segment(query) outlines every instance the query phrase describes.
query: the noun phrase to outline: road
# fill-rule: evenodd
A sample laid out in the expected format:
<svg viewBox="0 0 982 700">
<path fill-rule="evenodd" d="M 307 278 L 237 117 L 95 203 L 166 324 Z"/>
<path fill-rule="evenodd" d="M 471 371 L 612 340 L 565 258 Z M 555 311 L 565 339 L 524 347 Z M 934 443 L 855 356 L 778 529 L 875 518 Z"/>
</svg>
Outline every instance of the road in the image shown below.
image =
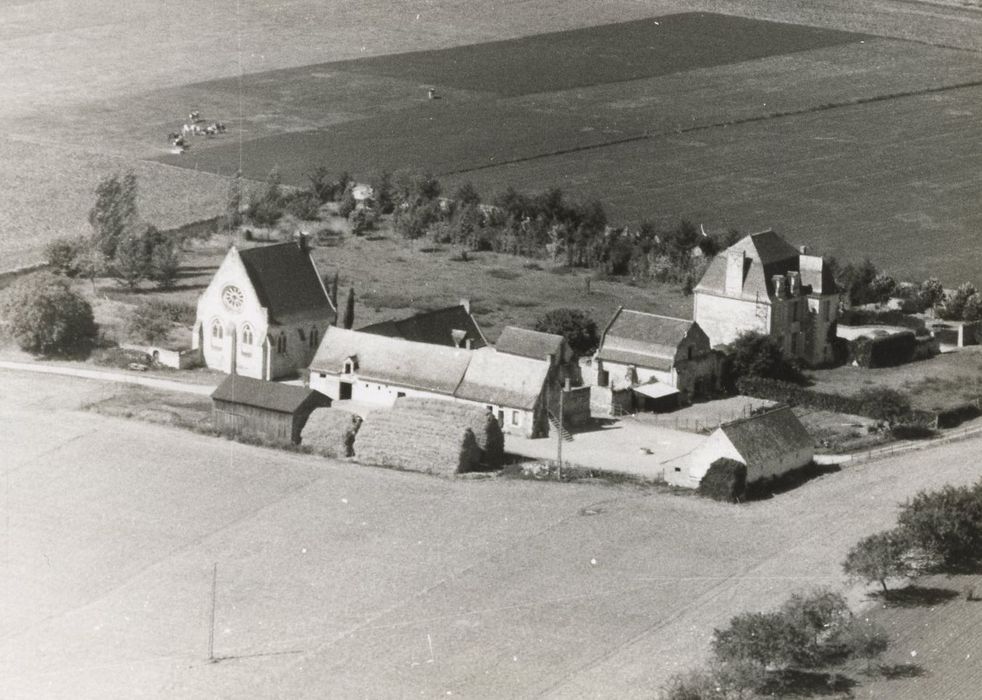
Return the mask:
<svg viewBox="0 0 982 700">
<path fill-rule="evenodd" d="M 712 630 L 743 609 L 767 609 L 792 590 L 823 584 L 843 586 L 838 564 L 855 539 L 892 524 L 897 503 L 920 489 L 982 477 L 977 439 L 845 469 L 770 500 L 738 507 L 624 487 L 503 480 L 446 480 L 266 450 L 144 423 L 109 418 L 78 410 L 107 391 L 106 385 L 82 379 L 0 371 L 0 668 L 2 698 L 155 698 L 650 697 L 669 675 L 702 659 Z M 218 563 L 214 653 L 221 661 L 208 664 L 212 567 Z"/>
</svg>

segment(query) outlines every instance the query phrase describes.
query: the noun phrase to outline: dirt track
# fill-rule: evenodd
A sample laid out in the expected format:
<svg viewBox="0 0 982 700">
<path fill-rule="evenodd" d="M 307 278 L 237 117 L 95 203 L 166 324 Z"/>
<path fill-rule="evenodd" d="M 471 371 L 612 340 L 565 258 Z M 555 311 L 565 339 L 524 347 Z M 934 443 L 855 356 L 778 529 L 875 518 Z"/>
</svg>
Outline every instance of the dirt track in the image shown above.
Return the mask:
<svg viewBox="0 0 982 700">
<path fill-rule="evenodd" d="M 712 629 L 741 608 L 766 608 L 793 588 L 841 582 L 837 563 L 854 539 L 891 523 L 896 502 L 921 488 L 982 477 L 977 440 L 830 475 L 773 500 L 741 508 L 620 488 L 505 481 L 448 481 L 263 450 L 143 424 L 113 420 L 72 410 L 106 390 L 100 383 L 3 373 L 0 380 L 3 547 L 0 551 L 0 697 L 226 697 L 475 697 L 647 697 L 676 667 L 698 662 Z M 210 574 L 218 562 L 216 655 L 233 658 L 207 665 Z"/>
</svg>

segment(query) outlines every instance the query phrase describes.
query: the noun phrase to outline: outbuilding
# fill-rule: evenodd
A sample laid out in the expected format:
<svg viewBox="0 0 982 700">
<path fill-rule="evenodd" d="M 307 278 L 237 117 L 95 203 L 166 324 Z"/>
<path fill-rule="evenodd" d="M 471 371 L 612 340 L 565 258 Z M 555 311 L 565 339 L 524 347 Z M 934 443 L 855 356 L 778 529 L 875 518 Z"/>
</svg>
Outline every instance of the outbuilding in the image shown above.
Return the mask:
<svg viewBox="0 0 982 700">
<path fill-rule="evenodd" d="M 303 387 L 254 379 L 237 375 L 229 375 L 216 389 L 211 396 L 213 403 L 213 417 L 216 427 L 223 432 L 242 433 L 253 435 L 273 441 L 300 444 L 302 430 L 312 412 L 317 408 L 330 406 L 331 400 L 320 392 Z"/>
</svg>

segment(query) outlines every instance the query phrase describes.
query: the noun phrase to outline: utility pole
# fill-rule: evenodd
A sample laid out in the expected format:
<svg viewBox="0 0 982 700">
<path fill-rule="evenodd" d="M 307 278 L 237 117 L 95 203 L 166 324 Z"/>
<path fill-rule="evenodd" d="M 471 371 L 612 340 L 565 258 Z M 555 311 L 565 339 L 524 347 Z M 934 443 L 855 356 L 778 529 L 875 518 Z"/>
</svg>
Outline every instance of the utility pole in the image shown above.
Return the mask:
<svg viewBox="0 0 982 700">
<path fill-rule="evenodd" d="M 563 460 L 562 456 L 564 405 L 564 396 L 563 387 L 560 385 L 559 410 L 559 416 L 557 428 L 557 476 L 558 480 L 562 481 L 562 474 Z"/>
<path fill-rule="evenodd" d="M 209 629 L 209 663 L 215 663 L 216 661 L 214 654 L 215 620 L 217 581 L 217 561 L 213 567 L 213 572 L 211 594 L 210 624 Z"/>
</svg>

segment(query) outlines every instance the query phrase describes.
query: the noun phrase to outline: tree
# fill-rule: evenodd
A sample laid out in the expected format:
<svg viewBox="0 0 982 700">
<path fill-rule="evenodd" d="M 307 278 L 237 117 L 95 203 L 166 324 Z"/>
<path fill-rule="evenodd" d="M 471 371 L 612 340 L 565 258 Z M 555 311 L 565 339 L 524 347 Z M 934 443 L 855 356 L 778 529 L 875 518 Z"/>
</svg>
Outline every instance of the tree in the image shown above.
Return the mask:
<svg viewBox="0 0 982 700">
<path fill-rule="evenodd" d="M 273 168 L 267 176 L 265 186 L 261 192 L 251 196 L 247 209 L 248 216 L 257 225 L 270 227 L 275 225 L 283 214 L 284 206 L 281 177 L 278 169 Z"/>
<path fill-rule="evenodd" d="M 29 352 L 44 355 L 79 352 L 88 349 L 97 334 L 97 327 L 90 304 L 80 295 L 73 291 L 65 278 L 49 273 L 41 273 L 22 278 L 8 288 L 0 305 L 0 313 L 13 338 L 22 349 Z"/>
<path fill-rule="evenodd" d="M 871 672 L 873 661 L 886 652 L 889 646 L 889 637 L 884 629 L 867 618 L 852 618 L 838 634 L 838 640 L 851 656 L 867 659 L 867 673 Z"/>
<path fill-rule="evenodd" d="M 941 282 L 935 278 L 928 278 L 921 283 L 918 290 L 918 297 L 923 309 L 933 309 L 944 300 L 945 293 Z"/>
<path fill-rule="evenodd" d="M 127 325 L 130 334 L 137 340 L 143 342 L 154 343 L 164 338 L 170 333 L 173 324 L 170 317 L 162 306 L 149 301 L 143 301 L 131 311 Z"/>
<path fill-rule="evenodd" d="M 797 655 L 796 662 L 802 665 L 821 665 L 825 660 L 824 642 L 849 621 L 851 615 L 846 600 L 841 594 L 825 589 L 820 589 L 807 593 L 795 593 L 781 606 L 781 612 L 789 622 L 803 632 L 809 639 L 809 646 L 802 649 Z"/>
<path fill-rule="evenodd" d="M 965 302 L 962 313 L 962 320 L 967 321 L 975 321 L 982 318 L 982 294 L 976 293 L 968 297 Z"/>
<path fill-rule="evenodd" d="M 149 227 L 141 232 L 131 232 L 127 234 L 119 241 L 111 263 L 112 274 L 119 282 L 133 289 L 150 274 L 150 268 L 153 249 L 153 244 L 152 240 L 155 236 L 156 230 Z"/>
<path fill-rule="evenodd" d="M 769 378 L 786 381 L 800 381 L 800 372 L 786 360 L 778 342 L 770 336 L 753 331 L 744 331 L 731 343 L 730 362 L 732 381 L 744 376 Z"/>
<path fill-rule="evenodd" d="M 137 198 L 137 177 L 131 172 L 121 177 L 117 173 L 102 179 L 96 189 L 96 201 L 89 213 L 89 222 L 93 228 L 97 245 L 105 257 L 112 258 L 115 254 L 117 245 L 125 236 L 134 231 L 138 223 Z"/>
<path fill-rule="evenodd" d="M 890 578 L 907 576 L 911 571 L 906 559 L 910 546 L 906 537 L 898 529 L 874 534 L 861 539 L 850 551 L 842 564 L 843 570 L 847 575 L 865 582 L 878 582 L 886 594 L 888 590 L 886 581 Z"/>
<path fill-rule="evenodd" d="M 870 298 L 872 302 L 881 304 L 888 302 L 897 287 L 897 284 L 893 277 L 882 272 L 878 272 L 876 276 L 871 281 L 869 285 L 868 292 Z"/>
<path fill-rule="evenodd" d="M 956 567 L 977 562 L 982 556 L 982 481 L 971 487 L 960 487 L 948 486 L 933 492 L 920 492 L 902 506 L 898 519 L 899 528 L 908 541 L 945 566 Z"/>
<path fill-rule="evenodd" d="M 345 308 L 342 320 L 341 327 L 347 329 L 351 329 L 354 323 L 355 303 L 355 296 L 353 287 L 350 287 L 347 295 Z"/>
<path fill-rule="evenodd" d="M 534 330 L 563 336 L 576 356 L 585 356 L 595 351 L 599 343 L 599 338 L 595 321 L 582 311 L 569 308 L 559 308 L 546 313 L 537 320 Z"/>
<path fill-rule="evenodd" d="M 391 214 L 395 208 L 394 193 L 394 189 L 391 172 L 383 171 L 371 181 L 374 198 L 381 214 Z"/>
<path fill-rule="evenodd" d="M 453 199 L 458 206 L 475 206 L 481 204 L 481 197 L 472 182 L 466 181 L 454 191 Z"/>
<path fill-rule="evenodd" d="M 178 245 L 173 237 L 163 235 L 151 227 L 145 235 L 149 235 L 150 255 L 147 277 L 156 283 L 158 287 L 166 289 L 172 287 L 180 267 L 180 257 Z"/>
<path fill-rule="evenodd" d="M 978 294 L 978 291 L 972 283 L 966 282 L 958 287 L 958 289 L 944 300 L 939 309 L 939 314 L 942 318 L 950 320 L 960 320 L 964 318 L 965 309 L 969 299 Z"/>
<path fill-rule="evenodd" d="M 338 206 L 338 214 L 342 217 L 346 218 L 356 209 L 357 203 L 353 193 L 354 189 L 353 183 L 349 182 L 344 191 Z"/>
<path fill-rule="evenodd" d="M 850 264 L 838 269 L 835 280 L 839 288 L 843 290 L 850 304 L 854 306 L 875 302 L 877 299 L 871 288 L 879 272 L 875 265 L 867 258 L 859 265 Z"/>
<path fill-rule="evenodd" d="M 314 195 L 321 204 L 334 200 L 336 182 L 330 178 L 329 169 L 324 166 L 319 166 L 307 175 L 308 183 L 308 191 Z"/>
<path fill-rule="evenodd" d="M 55 271 L 70 277 L 78 276 L 78 258 L 88 243 L 81 237 L 62 237 L 52 241 L 45 246 L 44 254 L 49 266 Z"/>
<path fill-rule="evenodd" d="M 800 650 L 808 645 L 809 641 L 806 634 L 795 626 L 780 612 L 768 613 L 743 613 L 732 618 L 728 628 L 714 630 L 711 646 L 715 657 L 723 663 L 746 663 L 761 669 L 777 666 L 782 667 L 792 664 L 800 654 Z"/>
</svg>

